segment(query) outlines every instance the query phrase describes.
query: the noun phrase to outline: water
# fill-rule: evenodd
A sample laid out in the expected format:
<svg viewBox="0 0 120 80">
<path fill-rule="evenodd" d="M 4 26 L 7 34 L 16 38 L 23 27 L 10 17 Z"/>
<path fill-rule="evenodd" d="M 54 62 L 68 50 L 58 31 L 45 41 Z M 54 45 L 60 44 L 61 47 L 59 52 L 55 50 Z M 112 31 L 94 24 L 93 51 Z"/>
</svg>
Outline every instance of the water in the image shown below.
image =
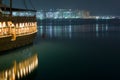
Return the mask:
<svg viewBox="0 0 120 80">
<path fill-rule="evenodd" d="M 91 79 L 96 80 L 106 80 L 110 79 L 115 80 L 120 79 L 120 29 L 120 25 L 97 24 L 84 25 L 86 24 L 83 25 L 69 25 L 55 26 L 51 25 L 45 26 L 38 26 L 38 32 L 33 44 L 16 50 L 15 51 L 11 51 L 4 55 L 0 55 L 0 70 L 5 69 L 6 65 L 7 64 L 11 64 L 14 60 L 18 61 L 23 60 L 28 57 L 35 53 L 37 53 L 38 57 L 38 65 L 37 70 L 34 75 L 32 80 L 70 80 L 68 79 L 77 80 L 87 80 Z"/>
</svg>

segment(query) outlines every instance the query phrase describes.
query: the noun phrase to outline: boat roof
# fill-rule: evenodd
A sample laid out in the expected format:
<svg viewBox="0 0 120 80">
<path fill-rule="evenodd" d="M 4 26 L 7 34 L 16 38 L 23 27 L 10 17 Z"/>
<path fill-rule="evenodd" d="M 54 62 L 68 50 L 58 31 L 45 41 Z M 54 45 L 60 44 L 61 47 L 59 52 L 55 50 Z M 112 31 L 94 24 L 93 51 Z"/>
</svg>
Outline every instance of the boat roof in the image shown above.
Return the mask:
<svg viewBox="0 0 120 80">
<path fill-rule="evenodd" d="M 12 8 L 12 11 L 16 11 L 20 12 L 23 11 L 27 11 L 36 12 L 38 10 L 28 9 L 24 9 L 16 8 Z M 0 7 L 2 11 L 10 11 L 10 7 L 7 6 L 3 4 L 0 4 Z"/>
</svg>

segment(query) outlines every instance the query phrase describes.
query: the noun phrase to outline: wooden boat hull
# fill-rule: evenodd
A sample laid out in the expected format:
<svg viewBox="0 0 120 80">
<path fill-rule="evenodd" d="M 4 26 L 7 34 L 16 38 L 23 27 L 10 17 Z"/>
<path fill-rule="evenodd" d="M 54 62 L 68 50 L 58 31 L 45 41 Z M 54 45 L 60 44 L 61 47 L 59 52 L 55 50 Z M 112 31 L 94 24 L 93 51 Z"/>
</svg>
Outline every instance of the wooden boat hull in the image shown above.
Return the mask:
<svg viewBox="0 0 120 80">
<path fill-rule="evenodd" d="M 33 32 L 35 33 L 25 35 L 17 36 L 15 41 L 11 41 L 12 36 L 11 36 L 0 38 L 0 52 L 3 51 L 9 50 L 23 46 L 27 45 L 32 43 L 36 35 L 36 32 Z"/>
</svg>

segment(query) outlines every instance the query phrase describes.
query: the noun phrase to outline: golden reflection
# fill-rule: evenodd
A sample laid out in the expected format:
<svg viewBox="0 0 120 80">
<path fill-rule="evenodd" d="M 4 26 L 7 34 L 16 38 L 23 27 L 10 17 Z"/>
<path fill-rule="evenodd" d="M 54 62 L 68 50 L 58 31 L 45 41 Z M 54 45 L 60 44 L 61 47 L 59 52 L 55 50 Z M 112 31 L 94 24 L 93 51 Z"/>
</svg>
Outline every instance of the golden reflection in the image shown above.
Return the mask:
<svg viewBox="0 0 120 80">
<path fill-rule="evenodd" d="M 34 55 L 20 62 L 17 62 L 15 60 L 13 66 L 12 66 L 8 69 L 1 72 L 0 73 L 0 80 L 14 80 L 22 78 L 27 75 L 31 73 L 31 72 L 37 68 L 38 64 L 38 58 L 37 54 L 34 54 Z"/>
</svg>

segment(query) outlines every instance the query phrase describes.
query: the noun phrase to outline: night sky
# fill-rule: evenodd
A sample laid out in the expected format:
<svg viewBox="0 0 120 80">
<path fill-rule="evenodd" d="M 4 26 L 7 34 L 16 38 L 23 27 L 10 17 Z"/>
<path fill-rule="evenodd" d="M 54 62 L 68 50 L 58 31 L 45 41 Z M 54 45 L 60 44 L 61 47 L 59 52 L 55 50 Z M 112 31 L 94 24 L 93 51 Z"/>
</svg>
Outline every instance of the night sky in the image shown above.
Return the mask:
<svg viewBox="0 0 120 80">
<path fill-rule="evenodd" d="M 34 5 L 35 8 L 39 10 L 40 9 L 56 9 L 60 8 L 64 9 L 62 8 L 67 9 L 75 9 L 86 10 L 91 11 L 89 12 L 93 15 L 120 15 L 120 5 L 119 7 L 120 3 L 120 0 L 31 0 L 33 5 Z M 13 0 L 14 3 L 13 4 L 14 7 L 25 8 L 24 4 L 24 0 Z M 33 7 L 30 7 L 30 0 L 25 0 L 27 4 L 27 5 L 30 9 Z M 8 1 L 9 0 L 4 0 L 4 4 L 5 2 L 7 5 Z"/>
</svg>

